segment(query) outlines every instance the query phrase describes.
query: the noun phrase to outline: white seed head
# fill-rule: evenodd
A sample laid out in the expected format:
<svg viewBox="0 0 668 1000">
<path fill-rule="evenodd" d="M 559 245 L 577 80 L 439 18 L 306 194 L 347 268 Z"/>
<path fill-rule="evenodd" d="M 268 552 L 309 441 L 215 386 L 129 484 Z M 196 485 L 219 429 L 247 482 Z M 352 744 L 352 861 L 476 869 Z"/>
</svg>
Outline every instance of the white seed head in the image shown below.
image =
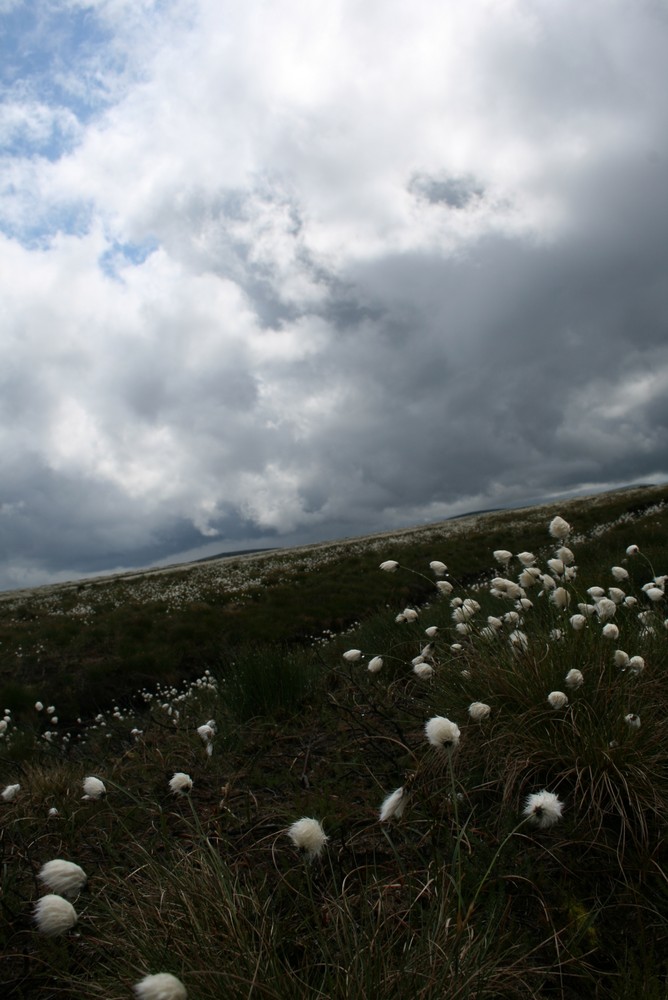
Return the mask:
<svg viewBox="0 0 668 1000">
<path fill-rule="evenodd" d="M 596 613 L 601 621 L 606 621 L 614 617 L 618 606 L 611 600 L 605 597 L 602 597 L 596 601 Z"/>
<path fill-rule="evenodd" d="M 482 721 L 489 717 L 491 710 L 490 706 L 481 702 L 474 702 L 469 705 L 468 711 L 469 715 L 473 721 Z"/>
<path fill-rule="evenodd" d="M 550 595 L 550 600 L 560 609 L 566 609 L 570 603 L 570 594 L 562 587 L 556 587 Z"/>
<path fill-rule="evenodd" d="M 64 934 L 76 924 L 78 917 L 72 904 L 61 896 L 56 894 L 48 894 L 38 900 L 35 906 L 33 916 L 38 928 L 39 932 L 47 936 L 54 936 Z"/>
<path fill-rule="evenodd" d="M 362 652 L 358 649 L 350 649 L 342 654 L 344 659 L 348 662 L 356 662 L 360 660 L 362 656 Z"/>
<path fill-rule="evenodd" d="M 169 788 L 173 794 L 182 796 L 187 794 L 192 790 L 193 784 L 193 780 L 187 773 L 181 772 L 175 772 L 169 782 Z"/>
<path fill-rule="evenodd" d="M 628 661 L 628 671 L 634 675 L 640 674 L 645 668 L 645 662 L 642 656 L 634 655 Z"/>
<path fill-rule="evenodd" d="M 619 628 L 613 623 L 609 623 L 604 625 L 602 629 L 602 634 L 605 638 L 613 640 L 617 640 L 619 637 Z"/>
<path fill-rule="evenodd" d="M 383 665 L 383 659 L 379 656 L 374 656 L 368 663 L 368 671 L 372 673 L 377 673 L 382 669 Z"/>
<path fill-rule="evenodd" d="M 507 550 L 494 550 L 493 555 L 494 559 L 501 565 L 507 566 L 507 564 L 511 561 L 512 557 L 512 553 Z"/>
<path fill-rule="evenodd" d="M 386 572 L 395 572 L 400 564 L 394 560 L 387 560 L 380 564 L 380 569 Z"/>
<path fill-rule="evenodd" d="M 630 713 L 625 716 L 625 721 L 630 728 L 635 730 L 640 728 L 640 717 L 634 713 Z"/>
<path fill-rule="evenodd" d="M 429 742 L 434 746 L 450 750 L 454 750 L 459 742 L 460 736 L 460 731 L 458 725 L 447 718 L 440 716 L 435 716 L 428 720 L 425 726 L 425 734 Z"/>
<path fill-rule="evenodd" d="M 384 799 L 379 812 L 379 822 L 385 822 L 393 818 L 401 818 L 405 808 L 407 798 L 404 793 L 404 788 L 400 787 L 391 793 Z"/>
<path fill-rule="evenodd" d="M 443 562 L 436 560 L 432 560 L 429 565 L 433 573 L 437 576 L 443 576 L 447 571 L 447 566 Z"/>
<path fill-rule="evenodd" d="M 320 855 L 328 839 L 319 821 L 315 819 L 304 817 L 292 824 L 287 831 L 289 837 L 295 846 L 306 851 L 311 860 Z"/>
<path fill-rule="evenodd" d="M 523 816 L 542 829 L 548 828 L 558 822 L 561 818 L 563 810 L 563 804 L 554 793 L 545 790 L 530 795 L 526 798 Z"/>
<path fill-rule="evenodd" d="M 560 691 L 551 691 L 547 699 L 551 707 L 556 710 L 560 709 L 566 706 L 569 700 L 566 694 Z"/>
<path fill-rule="evenodd" d="M 560 516 L 556 516 L 551 521 L 548 529 L 551 536 L 557 540 L 564 541 L 572 531 L 571 525 Z"/>
<path fill-rule="evenodd" d="M 627 580 L 629 577 L 628 571 L 624 567 L 618 566 L 611 567 L 611 572 L 615 580 L 620 581 Z"/>
<path fill-rule="evenodd" d="M 575 690 L 581 687 L 584 681 L 584 676 L 580 670 L 574 668 L 569 670 L 565 678 L 565 683 L 570 689 Z"/>
<path fill-rule="evenodd" d="M 152 975 L 148 975 L 138 983 L 133 986 L 133 991 L 137 1000 L 187 1000 L 187 991 L 182 982 L 175 976 L 169 973 L 159 973 Z"/>
<path fill-rule="evenodd" d="M 83 790 L 87 799 L 97 800 L 106 795 L 106 788 L 103 782 L 95 776 L 87 776 L 83 782 Z"/>
<path fill-rule="evenodd" d="M 635 544 L 627 546 L 626 553 L 627 556 L 633 556 L 639 553 L 639 547 Z"/>
<path fill-rule="evenodd" d="M 44 864 L 38 874 L 39 880 L 48 888 L 54 892 L 66 896 L 76 896 L 85 886 L 87 879 L 87 875 L 79 865 L 62 859 L 55 859 Z"/>
<path fill-rule="evenodd" d="M 0 796 L 4 802 L 10 802 L 14 800 L 19 792 L 21 787 L 19 783 L 6 786 Z"/>
<path fill-rule="evenodd" d="M 586 617 L 582 614 L 576 614 L 570 617 L 570 624 L 574 631 L 578 631 L 583 630 L 586 624 Z"/>
</svg>

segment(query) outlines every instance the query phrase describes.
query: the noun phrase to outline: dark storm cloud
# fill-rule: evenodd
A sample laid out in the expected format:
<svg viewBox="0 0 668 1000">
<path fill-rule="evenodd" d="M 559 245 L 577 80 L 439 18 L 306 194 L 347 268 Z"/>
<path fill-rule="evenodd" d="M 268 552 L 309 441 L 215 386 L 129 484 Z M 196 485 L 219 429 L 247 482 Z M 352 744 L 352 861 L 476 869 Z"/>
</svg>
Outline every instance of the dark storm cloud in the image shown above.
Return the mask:
<svg viewBox="0 0 668 1000">
<path fill-rule="evenodd" d="M 324 17 L 295 0 L 281 0 L 257 21 L 254 2 L 221 16 L 219 5 L 200 0 L 195 5 L 123 15 L 114 4 L 101 4 L 98 26 L 123 54 L 116 67 L 100 53 L 100 107 L 78 119 L 63 155 L 40 159 L 39 146 L 65 113 L 36 77 L 2 106 L 0 134 L 34 136 L 34 147 L 0 159 L 1 392 L 0 586 L 7 587 L 167 559 L 172 555 L 355 534 L 570 490 L 666 476 L 668 433 L 668 103 L 663 67 L 668 18 L 659 3 L 445 5 L 417 0 L 408 19 L 398 1 L 381 10 L 335 1 Z M 95 32 L 82 50 L 81 74 L 94 73 Z M 67 92 L 76 93 L 75 56 Z"/>
</svg>

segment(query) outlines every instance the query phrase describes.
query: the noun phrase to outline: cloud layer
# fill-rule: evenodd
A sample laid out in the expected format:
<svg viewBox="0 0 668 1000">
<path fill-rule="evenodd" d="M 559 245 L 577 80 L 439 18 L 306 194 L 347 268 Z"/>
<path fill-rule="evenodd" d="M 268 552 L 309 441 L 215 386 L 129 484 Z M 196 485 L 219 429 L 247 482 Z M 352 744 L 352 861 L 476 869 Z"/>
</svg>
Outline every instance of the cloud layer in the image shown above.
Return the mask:
<svg viewBox="0 0 668 1000">
<path fill-rule="evenodd" d="M 587 486 L 666 478 L 668 447 L 668 139 L 664 60 L 668 11 L 658 0 L 570 2 L 370 2 L 335 0 L 324 9 L 295 0 L 264 2 L 57 0 L 38 15 L 6 2 L 0 6 L 8 52 L 2 71 L 0 187 L 0 455 L 0 586 L 10 587 L 158 560 L 203 546 L 221 549 L 360 533 Z"/>
</svg>

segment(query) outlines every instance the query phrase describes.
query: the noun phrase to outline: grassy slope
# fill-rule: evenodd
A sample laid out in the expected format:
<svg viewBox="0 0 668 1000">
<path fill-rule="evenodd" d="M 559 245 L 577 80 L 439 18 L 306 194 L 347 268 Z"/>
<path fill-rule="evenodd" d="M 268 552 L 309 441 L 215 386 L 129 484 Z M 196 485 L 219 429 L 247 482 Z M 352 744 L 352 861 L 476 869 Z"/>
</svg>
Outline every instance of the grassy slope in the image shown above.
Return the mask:
<svg viewBox="0 0 668 1000">
<path fill-rule="evenodd" d="M 663 840 L 668 799 L 664 603 L 651 605 L 639 588 L 665 565 L 666 510 L 653 505 L 668 498 L 666 487 L 489 515 L 386 537 L 165 573 L 40 592 L 2 603 L 3 698 L 14 710 L 3 761 L 5 781 L 22 783 L 16 801 L 2 805 L 4 977 L 16 997 L 125 997 L 141 974 L 167 969 L 183 977 L 193 997 L 381 997 L 624 996 L 641 988 L 648 997 L 665 997 L 668 897 Z M 531 643 L 525 655 L 514 654 L 506 639 L 489 642 L 482 632 L 486 617 L 513 609 L 473 582 L 498 572 L 490 555 L 494 548 L 531 549 L 545 562 L 555 548 L 545 526 L 557 511 L 574 523 L 578 577 L 568 585 L 573 606 L 565 613 L 534 593 L 524 627 Z M 79 903 L 81 938 L 42 940 L 29 920 L 39 865 L 52 857 L 68 857 L 88 870 L 90 894 Z M 576 634 L 567 621 L 591 584 L 611 585 L 610 565 L 625 564 L 633 577 L 625 586 L 656 619 L 653 635 L 632 608 L 619 613 L 620 642 L 603 639 L 596 618 Z M 378 573 L 378 562 L 389 557 L 423 572 L 432 558 L 445 560 L 463 598 L 467 583 L 482 607 L 470 636 L 455 634 L 449 601 L 434 596 L 433 582 L 408 572 Z M 303 815 L 321 818 L 330 839 L 322 858 L 305 864 L 285 836 L 286 826 Z M 543 832 L 519 821 L 525 796 L 547 786 L 565 802 L 563 822 Z M 454 756 L 427 746 L 422 727 L 432 715 L 447 715 L 461 726 L 462 739 Z M 409 667 L 431 624 L 439 626 L 432 681 L 419 681 Z M 376 814 L 384 795 L 400 785 L 410 790 L 409 807 L 401 821 L 380 825 Z M 545 698 L 577 666 L 586 682 L 560 713 L 549 708 Z M 101 775 L 110 793 L 101 803 L 81 803 L 80 781 L 87 772 Z M 639 677 L 613 666 L 611 651 L 620 645 L 648 662 Z M 159 681 L 163 686 L 138 717 L 129 713 L 130 692 Z M 195 779 L 192 796 L 176 800 L 166 787 L 173 771 L 186 771 Z M 194 730 L 210 717 L 219 723 L 211 758 Z M 476 699 L 490 704 L 493 713 L 482 726 L 469 721 L 466 707 Z M 53 726 L 31 707 L 36 697 L 55 702 L 60 722 Z M 397 625 L 393 618 L 408 602 L 424 607 L 418 623 Z M 121 706 L 92 727 L 88 720 L 112 698 Z M 309 637 L 356 624 L 346 636 L 313 643 Z M 364 651 L 362 663 L 348 664 L 339 654 L 351 645 Z M 68 716 L 81 712 L 85 719 L 63 742 Z M 384 668 L 372 676 L 364 662 L 382 653 Z M 640 545 L 643 561 L 624 560 L 630 543 Z M 623 722 L 629 711 L 642 718 L 637 732 Z M 208 669 L 207 678 L 174 689 Z M 50 743 L 38 734 L 47 728 L 57 734 Z"/>
</svg>

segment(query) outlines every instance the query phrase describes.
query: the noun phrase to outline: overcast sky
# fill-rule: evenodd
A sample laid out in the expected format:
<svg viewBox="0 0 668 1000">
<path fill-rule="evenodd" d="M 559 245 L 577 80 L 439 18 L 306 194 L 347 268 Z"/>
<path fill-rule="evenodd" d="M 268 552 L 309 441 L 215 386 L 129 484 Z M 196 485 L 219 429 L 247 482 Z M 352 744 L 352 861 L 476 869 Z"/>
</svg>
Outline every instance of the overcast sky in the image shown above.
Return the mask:
<svg viewBox="0 0 668 1000">
<path fill-rule="evenodd" d="M 243 0 L 0 0 L 0 589 L 32 585 L 197 553 L 317 540 L 433 521 L 462 511 L 631 482 L 666 481 L 668 467 L 668 2 L 654 0 Z"/>
</svg>

